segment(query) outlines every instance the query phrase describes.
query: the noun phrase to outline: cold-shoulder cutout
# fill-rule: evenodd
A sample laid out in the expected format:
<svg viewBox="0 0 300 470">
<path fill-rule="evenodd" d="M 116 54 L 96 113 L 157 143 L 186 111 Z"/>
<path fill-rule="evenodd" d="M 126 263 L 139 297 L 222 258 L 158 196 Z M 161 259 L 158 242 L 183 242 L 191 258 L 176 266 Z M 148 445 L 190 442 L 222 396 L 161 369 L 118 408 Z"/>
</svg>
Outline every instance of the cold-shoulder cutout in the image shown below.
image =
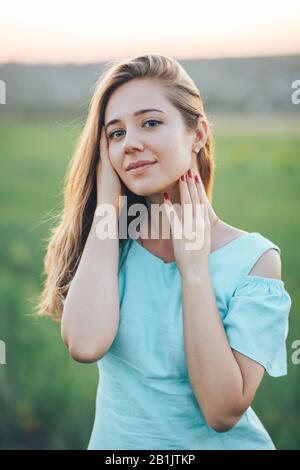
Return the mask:
<svg viewBox="0 0 300 470">
<path fill-rule="evenodd" d="M 277 279 L 281 279 L 281 259 L 279 251 L 275 247 L 271 247 L 265 251 L 259 258 L 253 266 L 249 275 L 253 275 L 257 276 L 268 277 Z"/>
</svg>

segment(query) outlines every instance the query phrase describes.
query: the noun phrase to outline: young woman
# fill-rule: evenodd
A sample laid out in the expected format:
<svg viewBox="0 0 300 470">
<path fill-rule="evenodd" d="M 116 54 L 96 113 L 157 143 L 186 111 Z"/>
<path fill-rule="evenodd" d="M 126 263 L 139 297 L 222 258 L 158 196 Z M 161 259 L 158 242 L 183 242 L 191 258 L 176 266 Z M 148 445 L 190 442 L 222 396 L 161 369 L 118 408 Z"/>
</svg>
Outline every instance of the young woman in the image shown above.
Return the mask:
<svg viewBox="0 0 300 470">
<path fill-rule="evenodd" d="M 168 56 L 146 55 L 114 63 L 101 76 L 92 99 L 87 120 L 71 164 L 65 190 L 65 203 L 60 224 L 53 230 L 45 261 L 46 282 L 38 312 L 61 318 L 61 333 L 72 357 L 79 362 L 97 362 L 99 369 L 95 422 L 87 449 L 276 449 L 270 436 L 250 406 L 266 370 L 273 378 L 287 374 L 286 341 L 291 300 L 281 279 L 280 248 L 258 232 L 248 232 L 229 225 L 217 216 L 211 204 L 214 170 L 212 137 L 199 91 L 191 78 L 176 60 Z M 118 224 L 124 214 L 124 196 L 129 216 L 134 203 L 140 203 L 147 211 L 140 224 L 142 236 L 120 237 Z M 151 216 L 151 207 L 162 204 L 166 214 L 176 214 L 183 234 L 181 238 L 174 237 L 174 223 L 170 225 L 170 238 L 162 237 L 162 228 Z M 117 228 L 115 237 L 101 238 L 96 230 L 100 219 L 95 209 L 103 204 L 112 206 Z M 188 249 L 184 230 L 190 221 L 202 243 L 198 249 Z M 205 208 L 204 218 L 195 220 L 198 206 Z M 183 211 L 184 204 L 192 209 L 188 214 Z M 128 215 L 126 229 L 133 221 Z M 156 237 L 152 236 L 151 228 L 156 229 Z"/>
</svg>

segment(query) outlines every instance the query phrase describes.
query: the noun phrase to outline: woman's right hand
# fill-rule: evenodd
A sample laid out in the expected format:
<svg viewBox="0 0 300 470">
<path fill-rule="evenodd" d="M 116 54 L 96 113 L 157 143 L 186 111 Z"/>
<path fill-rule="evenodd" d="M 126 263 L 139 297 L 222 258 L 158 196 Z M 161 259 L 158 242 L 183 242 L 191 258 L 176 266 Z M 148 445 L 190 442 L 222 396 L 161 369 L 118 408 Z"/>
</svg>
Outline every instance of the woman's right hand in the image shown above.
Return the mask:
<svg viewBox="0 0 300 470">
<path fill-rule="evenodd" d="M 119 197 L 122 193 L 122 188 L 121 181 L 118 175 L 114 169 L 111 163 L 108 150 L 108 146 L 107 139 L 105 133 L 104 127 L 102 126 L 100 137 L 100 149 L 99 160 L 96 166 L 97 184 L 97 206 L 101 203 L 110 203 L 114 205 L 119 210 L 120 201 Z"/>
</svg>

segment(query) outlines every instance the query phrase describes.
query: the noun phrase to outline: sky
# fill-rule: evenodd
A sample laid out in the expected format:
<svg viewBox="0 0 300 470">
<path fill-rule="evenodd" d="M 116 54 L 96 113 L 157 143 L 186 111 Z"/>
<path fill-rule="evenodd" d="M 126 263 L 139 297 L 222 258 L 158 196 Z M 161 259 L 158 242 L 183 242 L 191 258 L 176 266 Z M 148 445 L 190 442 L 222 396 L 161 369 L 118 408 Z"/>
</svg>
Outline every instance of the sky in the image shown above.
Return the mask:
<svg viewBox="0 0 300 470">
<path fill-rule="evenodd" d="M 300 53 L 300 0 L 208 0 L 204 2 L 200 0 L 153 0 L 149 1 L 137 0 L 112 0 L 108 1 L 94 0 L 38 0 L 0 0 L 0 63 L 11 62 L 42 63 L 94 63 L 117 59 L 142 53 L 159 53 L 173 56 L 178 59 L 236 57 L 263 56 Z"/>
</svg>

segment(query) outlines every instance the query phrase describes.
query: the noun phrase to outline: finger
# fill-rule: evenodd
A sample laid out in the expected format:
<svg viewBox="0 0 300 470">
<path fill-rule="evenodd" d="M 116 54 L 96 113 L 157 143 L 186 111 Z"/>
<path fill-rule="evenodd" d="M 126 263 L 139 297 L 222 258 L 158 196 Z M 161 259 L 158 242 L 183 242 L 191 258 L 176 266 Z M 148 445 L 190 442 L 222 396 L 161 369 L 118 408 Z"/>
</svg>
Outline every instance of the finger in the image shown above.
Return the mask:
<svg viewBox="0 0 300 470">
<path fill-rule="evenodd" d="M 187 172 L 181 176 L 179 180 L 179 184 L 180 198 L 182 209 L 182 222 L 184 225 L 184 221 L 185 217 L 193 217 L 193 210 L 190 192 L 188 187 L 188 183 L 187 180 L 188 176 Z"/>
<path fill-rule="evenodd" d="M 179 214 L 178 214 L 173 205 L 168 195 L 168 193 L 164 193 L 164 205 L 171 229 L 171 233 L 173 238 L 174 238 L 174 234 L 179 232 L 179 234 L 176 238 L 181 236 L 181 228 L 182 212 L 180 207 L 179 210 Z"/>
<path fill-rule="evenodd" d="M 193 209 L 193 216 L 195 219 L 196 213 L 196 206 L 197 202 L 199 205 L 200 201 L 199 193 L 196 187 L 196 184 L 193 173 L 191 169 L 189 169 L 187 173 L 187 183 L 189 191 Z"/>
<path fill-rule="evenodd" d="M 105 162 L 109 161 L 108 160 L 108 145 L 106 136 L 104 126 L 102 126 L 100 136 L 100 141 L 99 145 L 100 149 L 100 159 L 101 159 Z"/>
<path fill-rule="evenodd" d="M 207 206 L 208 210 L 208 215 L 212 214 L 211 215 L 211 216 L 213 219 L 217 217 L 217 216 L 212 206 L 210 201 L 207 196 L 203 182 L 203 181 L 199 174 L 198 173 L 194 176 L 197 176 L 199 181 L 197 182 L 196 180 L 196 187 L 199 193 L 199 195 L 201 202 L 205 204 Z"/>
<path fill-rule="evenodd" d="M 195 185 L 199 195 L 200 200 L 203 204 L 205 201 L 205 203 L 209 202 L 207 197 L 203 182 L 200 175 L 197 173 L 196 172 L 195 179 Z"/>
<path fill-rule="evenodd" d="M 198 192 L 199 197 L 201 206 L 200 216 L 201 224 L 208 224 L 210 225 L 209 213 L 210 209 L 214 214 L 214 211 L 207 197 L 206 193 L 201 177 L 200 177 L 197 172 L 194 179 L 195 181 L 195 186 Z"/>
</svg>

